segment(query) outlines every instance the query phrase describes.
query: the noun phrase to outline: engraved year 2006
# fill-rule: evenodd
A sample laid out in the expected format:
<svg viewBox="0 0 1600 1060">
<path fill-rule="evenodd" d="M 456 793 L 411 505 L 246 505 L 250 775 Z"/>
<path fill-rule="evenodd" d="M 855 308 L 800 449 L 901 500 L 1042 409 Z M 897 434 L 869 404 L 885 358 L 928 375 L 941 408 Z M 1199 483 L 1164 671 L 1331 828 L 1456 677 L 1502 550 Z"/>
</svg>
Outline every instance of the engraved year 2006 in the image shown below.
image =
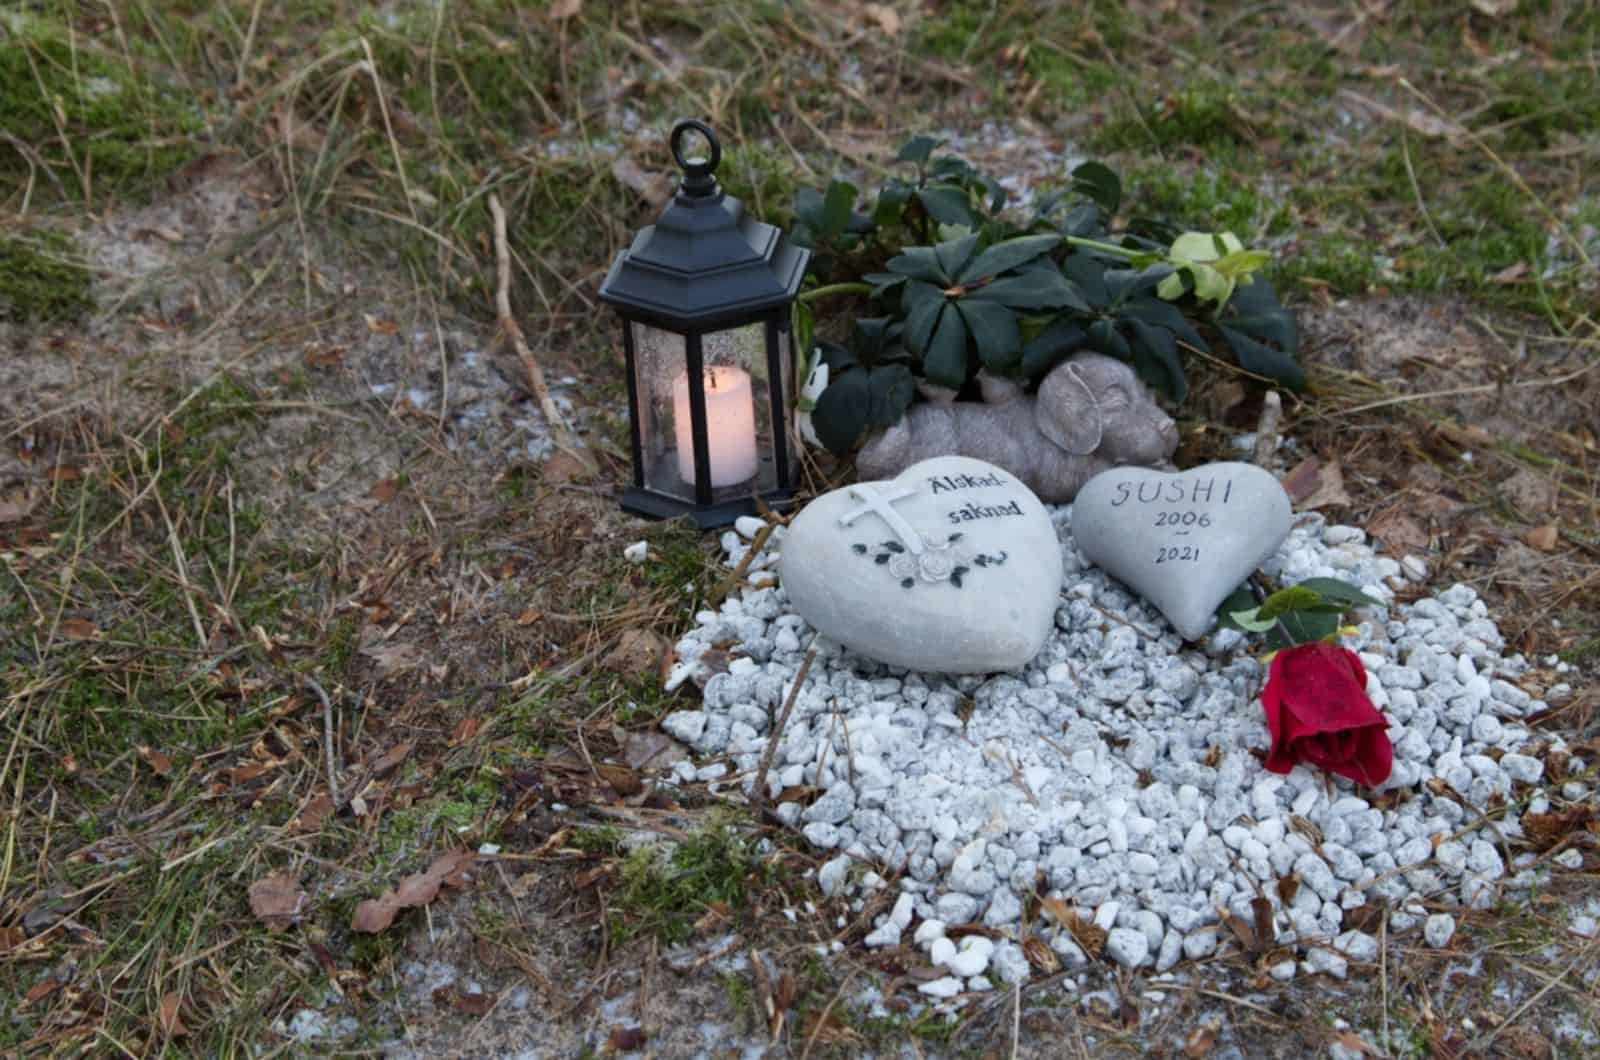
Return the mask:
<svg viewBox="0 0 1600 1060">
<path fill-rule="evenodd" d="M 1168 562 L 1197 562 L 1200 558 L 1200 548 L 1196 546 L 1186 546 L 1158 547 L 1157 565 Z"/>
<path fill-rule="evenodd" d="M 1209 513 L 1203 514 L 1192 511 L 1165 511 L 1157 513 L 1157 519 L 1155 523 L 1157 527 L 1195 526 L 1203 528 L 1211 526 L 1211 518 Z"/>
</svg>

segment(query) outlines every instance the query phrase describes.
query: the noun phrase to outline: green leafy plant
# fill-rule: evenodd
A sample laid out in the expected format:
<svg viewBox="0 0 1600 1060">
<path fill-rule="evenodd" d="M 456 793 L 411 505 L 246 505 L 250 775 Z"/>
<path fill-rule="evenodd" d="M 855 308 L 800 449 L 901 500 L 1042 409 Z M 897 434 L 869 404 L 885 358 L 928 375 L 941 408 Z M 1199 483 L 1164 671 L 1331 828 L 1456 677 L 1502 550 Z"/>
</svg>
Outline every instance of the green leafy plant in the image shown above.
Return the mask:
<svg viewBox="0 0 1600 1060">
<path fill-rule="evenodd" d="M 1226 598 L 1218 608 L 1219 628 L 1265 635 L 1267 647 L 1277 650 L 1315 641 L 1335 641 L 1345 616 L 1357 608 L 1383 605 L 1353 585 L 1335 578 L 1312 578 L 1278 590 L 1259 599 L 1250 586 L 1242 587 Z"/>
<path fill-rule="evenodd" d="M 934 155 L 940 142 L 921 135 L 906 143 L 896 159 L 915 173 L 891 178 L 858 210 L 858 188 L 842 180 L 798 195 L 796 240 L 814 248 L 813 273 L 823 283 L 804 292 L 796 311 L 796 332 L 807 350 L 814 324 L 811 305 L 828 296 L 868 297 L 882 311 L 868 331 L 824 354 L 831 376 L 812 413 L 818 439 L 834 452 L 846 453 L 870 430 L 889 426 L 905 412 L 917 381 L 970 397 L 979 370 L 1034 384 L 1060 360 L 1080 350 L 1095 350 L 1130 363 L 1146 383 L 1178 402 L 1187 395 L 1184 350 L 1211 353 L 1207 332 L 1221 337 L 1246 372 L 1296 389 L 1303 386 L 1294 320 L 1260 272 L 1269 259 L 1265 252 L 1247 249 L 1233 233 L 1183 232 L 1160 220 L 1135 217 L 1114 234 L 1110 227 L 1122 206 L 1122 181 L 1111 168 L 1094 161 L 1076 167 L 1069 187 L 1040 201 L 1025 222 L 1005 214 L 1006 189 L 959 158 Z"/>
</svg>

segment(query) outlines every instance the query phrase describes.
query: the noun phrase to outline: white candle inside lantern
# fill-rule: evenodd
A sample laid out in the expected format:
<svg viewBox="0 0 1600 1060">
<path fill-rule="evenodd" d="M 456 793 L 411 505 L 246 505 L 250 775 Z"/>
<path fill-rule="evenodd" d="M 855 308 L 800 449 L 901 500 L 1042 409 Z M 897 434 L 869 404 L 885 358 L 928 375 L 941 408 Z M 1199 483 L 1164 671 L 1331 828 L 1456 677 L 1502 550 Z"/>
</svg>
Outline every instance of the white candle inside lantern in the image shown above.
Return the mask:
<svg viewBox="0 0 1600 1060">
<path fill-rule="evenodd" d="M 718 365 L 706 368 L 704 375 L 705 407 L 711 486 L 717 488 L 741 483 L 755 477 L 758 459 L 751 376 L 738 367 Z M 681 479 L 688 484 L 695 481 L 693 440 L 688 375 L 677 376 L 673 386 L 674 418 L 678 470 Z"/>
</svg>

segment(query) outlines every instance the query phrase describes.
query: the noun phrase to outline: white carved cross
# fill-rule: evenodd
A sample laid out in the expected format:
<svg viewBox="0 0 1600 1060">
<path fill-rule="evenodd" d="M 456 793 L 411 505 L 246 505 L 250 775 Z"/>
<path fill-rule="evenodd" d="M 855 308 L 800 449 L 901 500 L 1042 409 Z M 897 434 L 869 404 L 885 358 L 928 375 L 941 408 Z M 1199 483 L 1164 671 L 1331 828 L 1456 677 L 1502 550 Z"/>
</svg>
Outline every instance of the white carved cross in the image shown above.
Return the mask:
<svg viewBox="0 0 1600 1060">
<path fill-rule="evenodd" d="M 860 506 L 847 512 L 839 518 L 839 525 L 848 527 L 857 519 L 866 514 L 875 514 L 884 520 L 912 555 L 920 555 L 925 551 L 922 536 L 892 506 L 894 502 L 914 496 L 918 492 L 913 485 L 902 485 L 891 487 L 889 492 L 881 493 L 870 484 L 859 484 L 848 487 L 849 495 L 863 502 Z"/>
</svg>

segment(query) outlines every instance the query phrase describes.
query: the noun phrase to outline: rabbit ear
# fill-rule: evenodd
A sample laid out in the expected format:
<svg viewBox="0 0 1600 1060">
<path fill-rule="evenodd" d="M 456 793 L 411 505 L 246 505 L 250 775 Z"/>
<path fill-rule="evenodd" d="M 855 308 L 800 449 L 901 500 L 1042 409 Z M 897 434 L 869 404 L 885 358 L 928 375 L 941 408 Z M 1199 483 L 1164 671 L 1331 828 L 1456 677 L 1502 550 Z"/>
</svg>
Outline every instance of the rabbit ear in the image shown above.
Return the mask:
<svg viewBox="0 0 1600 1060">
<path fill-rule="evenodd" d="M 1040 386 L 1035 410 L 1036 424 L 1049 440 L 1071 455 L 1086 456 L 1095 452 L 1102 442 L 1103 424 L 1100 405 L 1091 387 L 1074 365 L 1067 363 L 1053 371 Z"/>
</svg>

